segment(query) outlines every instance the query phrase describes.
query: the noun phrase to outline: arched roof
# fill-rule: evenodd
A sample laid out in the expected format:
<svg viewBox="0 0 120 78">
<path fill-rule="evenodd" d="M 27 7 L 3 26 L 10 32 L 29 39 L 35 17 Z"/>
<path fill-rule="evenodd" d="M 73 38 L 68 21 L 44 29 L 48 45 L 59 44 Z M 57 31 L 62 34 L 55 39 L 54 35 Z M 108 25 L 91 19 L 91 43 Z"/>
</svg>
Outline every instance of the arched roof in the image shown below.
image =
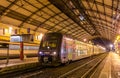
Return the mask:
<svg viewBox="0 0 120 78">
<path fill-rule="evenodd" d="M 20 28 L 30 28 L 35 32 L 56 32 L 60 32 L 67 35 L 79 40 L 87 39 L 91 39 L 97 37 L 105 38 L 109 40 L 114 41 L 117 34 L 119 34 L 119 13 L 120 9 L 119 4 L 120 4 L 119 0 L 1 0 L 0 5 L 0 22 L 5 23 L 11 24 Z"/>
</svg>

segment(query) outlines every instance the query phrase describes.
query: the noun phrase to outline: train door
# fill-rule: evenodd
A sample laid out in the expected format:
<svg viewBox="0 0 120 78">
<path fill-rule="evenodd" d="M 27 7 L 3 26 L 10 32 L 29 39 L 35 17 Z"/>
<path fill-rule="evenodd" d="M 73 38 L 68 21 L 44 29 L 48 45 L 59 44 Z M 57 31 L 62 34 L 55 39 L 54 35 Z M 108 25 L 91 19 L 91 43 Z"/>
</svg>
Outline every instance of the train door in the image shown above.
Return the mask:
<svg viewBox="0 0 120 78">
<path fill-rule="evenodd" d="M 66 50 L 68 55 L 67 56 L 68 61 L 71 61 L 73 56 L 73 40 L 68 38 L 66 38 Z"/>
<path fill-rule="evenodd" d="M 61 57 L 61 61 L 62 63 L 66 63 L 67 59 L 67 54 L 68 56 L 67 51 L 66 45 L 66 41 L 65 37 L 63 37 L 62 42 L 61 51 L 60 55 Z"/>
</svg>

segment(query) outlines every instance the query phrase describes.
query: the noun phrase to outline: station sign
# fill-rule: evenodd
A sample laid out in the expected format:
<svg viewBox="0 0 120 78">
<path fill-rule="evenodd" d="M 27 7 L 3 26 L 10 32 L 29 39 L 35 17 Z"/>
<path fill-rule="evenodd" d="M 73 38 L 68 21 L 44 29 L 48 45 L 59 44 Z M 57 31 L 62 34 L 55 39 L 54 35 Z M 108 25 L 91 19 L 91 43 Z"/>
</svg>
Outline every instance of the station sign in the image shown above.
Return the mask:
<svg viewBox="0 0 120 78">
<path fill-rule="evenodd" d="M 34 39 L 32 34 L 24 34 L 18 35 L 19 34 L 15 35 L 11 35 L 10 40 L 10 42 L 33 42 L 33 38 Z"/>
<path fill-rule="evenodd" d="M 10 40 L 10 42 L 21 42 L 22 41 L 22 37 L 19 35 L 11 35 Z"/>
</svg>

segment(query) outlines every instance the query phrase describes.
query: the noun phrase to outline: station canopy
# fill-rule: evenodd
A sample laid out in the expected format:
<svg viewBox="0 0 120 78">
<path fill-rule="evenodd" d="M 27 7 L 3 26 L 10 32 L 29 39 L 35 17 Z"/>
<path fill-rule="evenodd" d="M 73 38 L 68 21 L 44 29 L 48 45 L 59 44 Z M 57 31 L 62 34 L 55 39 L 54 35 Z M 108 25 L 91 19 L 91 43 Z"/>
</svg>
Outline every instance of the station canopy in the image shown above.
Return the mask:
<svg viewBox="0 0 120 78">
<path fill-rule="evenodd" d="M 104 39 L 109 40 L 113 42 L 115 39 L 117 34 L 119 34 L 119 26 L 120 14 L 119 16 L 120 9 L 120 5 L 119 7 L 120 1 L 118 0 L 1 0 L 0 3 L 0 22 L 13 25 L 18 27 L 21 28 L 29 28 L 35 32 L 41 32 L 41 31 L 45 33 L 48 32 L 59 32 L 76 39 L 83 41 L 84 39 L 91 40 L 100 40 L 104 43 Z"/>
</svg>

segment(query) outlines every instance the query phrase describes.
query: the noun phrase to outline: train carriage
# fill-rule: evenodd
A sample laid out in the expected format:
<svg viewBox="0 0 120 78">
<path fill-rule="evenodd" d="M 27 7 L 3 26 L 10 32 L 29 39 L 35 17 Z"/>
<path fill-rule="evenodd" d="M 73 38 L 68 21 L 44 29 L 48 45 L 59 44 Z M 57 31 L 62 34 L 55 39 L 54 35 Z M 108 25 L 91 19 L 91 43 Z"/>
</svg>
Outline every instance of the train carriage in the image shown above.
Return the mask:
<svg viewBox="0 0 120 78">
<path fill-rule="evenodd" d="M 41 41 L 38 53 L 38 56 L 39 62 L 43 64 L 44 65 L 54 65 L 64 63 L 68 63 L 68 62 L 76 60 L 87 57 L 93 54 L 93 45 L 92 45 L 85 43 L 69 38 L 64 35 L 60 33 L 52 32 L 54 33 L 46 33 L 43 37 Z"/>
</svg>

